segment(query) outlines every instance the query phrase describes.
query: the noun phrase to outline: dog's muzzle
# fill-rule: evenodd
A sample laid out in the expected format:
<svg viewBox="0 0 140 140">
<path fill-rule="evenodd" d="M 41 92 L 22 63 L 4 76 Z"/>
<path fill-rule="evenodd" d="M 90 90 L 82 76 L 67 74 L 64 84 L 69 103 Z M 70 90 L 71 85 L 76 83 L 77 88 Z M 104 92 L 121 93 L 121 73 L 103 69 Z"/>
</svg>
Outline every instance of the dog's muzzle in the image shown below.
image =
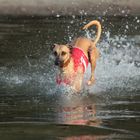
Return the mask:
<svg viewBox="0 0 140 140">
<path fill-rule="evenodd" d="M 60 58 L 56 58 L 55 63 L 56 66 L 59 66 L 63 64 L 63 62 L 58 59 Z"/>
<path fill-rule="evenodd" d="M 55 64 L 57 67 L 60 63 L 57 59 L 55 60 Z"/>
</svg>

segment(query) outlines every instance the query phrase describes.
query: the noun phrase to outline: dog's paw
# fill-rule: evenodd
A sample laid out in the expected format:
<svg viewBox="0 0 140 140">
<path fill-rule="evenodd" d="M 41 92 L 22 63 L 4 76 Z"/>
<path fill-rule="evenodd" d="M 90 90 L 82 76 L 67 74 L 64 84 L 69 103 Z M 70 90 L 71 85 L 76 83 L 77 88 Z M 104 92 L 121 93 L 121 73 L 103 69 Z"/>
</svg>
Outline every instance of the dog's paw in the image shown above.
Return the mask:
<svg viewBox="0 0 140 140">
<path fill-rule="evenodd" d="M 94 75 L 91 75 L 90 79 L 88 80 L 87 85 L 89 86 L 95 83 L 95 79 Z"/>
<path fill-rule="evenodd" d="M 95 83 L 95 80 L 90 80 L 88 81 L 87 82 L 88 87 L 89 86 Z"/>
<path fill-rule="evenodd" d="M 90 81 L 91 80 L 87 81 L 87 85 L 89 86 L 93 83 Z"/>
</svg>

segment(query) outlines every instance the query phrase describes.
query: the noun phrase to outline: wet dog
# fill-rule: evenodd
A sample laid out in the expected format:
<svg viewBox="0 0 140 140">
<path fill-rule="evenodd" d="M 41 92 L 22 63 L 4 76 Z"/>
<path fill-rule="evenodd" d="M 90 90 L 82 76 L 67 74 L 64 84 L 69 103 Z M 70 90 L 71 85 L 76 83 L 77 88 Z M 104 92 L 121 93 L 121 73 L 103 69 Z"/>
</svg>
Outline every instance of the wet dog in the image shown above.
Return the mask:
<svg viewBox="0 0 140 140">
<path fill-rule="evenodd" d="M 94 41 L 90 39 L 84 37 L 80 37 L 78 38 L 70 44 L 62 45 L 54 44 L 54 46 L 52 46 L 53 53 L 55 57 L 55 65 L 59 66 L 60 70 L 60 71 L 56 79 L 57 84 L 66 84 L 72 87 L 74 90 L 79 91 L 81 90 L 83 80 L 84 72 L 85 72 L 89 62 L 90 62 L 91 66 L 91 74 L 90 78 L 87 83 L 89 85 L 93 84 L 95 82 L 95 78 L 94 73 L 96 65 L 96 61 L 99 56 L 99 52 L 97 48 L 96 49 L 96 45 L 101 35 L 101 25 L 99 21 L 95 20 L 93 20 L 84 26 L 83 29 L 88 29 L 90 26 L 95 25 L 97 28 L 97 33 L 96 37 Z"/>
</svg>

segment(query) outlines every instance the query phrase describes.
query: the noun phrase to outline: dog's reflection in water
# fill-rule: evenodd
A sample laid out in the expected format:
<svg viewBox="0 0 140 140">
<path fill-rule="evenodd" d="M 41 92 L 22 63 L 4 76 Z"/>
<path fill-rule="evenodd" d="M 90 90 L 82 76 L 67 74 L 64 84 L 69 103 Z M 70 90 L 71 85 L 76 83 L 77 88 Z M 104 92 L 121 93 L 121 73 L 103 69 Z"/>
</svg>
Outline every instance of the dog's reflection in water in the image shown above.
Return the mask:
<svg viewBox="0 0 140 140">
<path fill-rule="evenodd" d="M 70 102 L 73 104 L 69 106 L 68 105 L 64 106 L 66 105 L 61 106 L 58 111 L 58 122 L 62 124 L 75 125 L 83 125 L 96 127 L 100 126 L 102 122 L 101 121 L 100 119 L 97 119 L 96 114 L 96 105 L 93 103 L 91 103 L 86 100 L 85 104 L 84 102 L 80 100 L 79 102 L 79 99 L 76 103 Z M 88 135 L 79 134 L 81 135 L 67 136 L 64 138 L 62 139 L 67 140 L 96 140 L 103 137 L 103 138 L 106 136 L 94 135 Z"/>
<path fill-rule="evenodd" d="M 95 105 L 89 105 L 87 106 L 83 106 L 67 107 L 69 106 L 65 107 L 61 107 L 59 110 L 59 114 L 58 119 L 59 119 L 58 121 L 65 124 L 81 125 L 92 125 L 97 126 L 101 123 L 98 121 L 97 122 L 96 115 L 96 110 Z"/>
<path fill-rule="evenodd" d="M 60 99 L 61 105 L 57 106 L 57 122 L 63 124 L 80 125 L 97 126 L 99 126 L 101 122 L 101 121 L 96 118 L 96 105 L 93 100 L 89 97 L 79 98 L 78 96 L 76 97 L 72 97 L 69 99 L 68 100 L 63 98 L 62 96 Z"/>
</svg>

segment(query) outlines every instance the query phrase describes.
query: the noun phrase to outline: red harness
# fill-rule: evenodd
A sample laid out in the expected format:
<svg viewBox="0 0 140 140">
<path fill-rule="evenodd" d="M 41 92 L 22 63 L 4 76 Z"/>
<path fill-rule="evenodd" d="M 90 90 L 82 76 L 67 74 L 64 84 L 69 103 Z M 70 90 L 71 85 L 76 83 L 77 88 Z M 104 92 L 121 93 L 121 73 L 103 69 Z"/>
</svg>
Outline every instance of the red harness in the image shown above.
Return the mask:
<svg viewBox="0 0 140 140">
<path fill-rule="evenodd" d="M 75 76 L 76 71 L 77 73 L 78 68 L 81 68 L 83 72 L 83 74 L 86 70 L 88 66 L 88 59 L 84 52 L 83 51 L 83 50 L 77 47 L 74 47 L 72 50 L 71 58 L 73 59 L 74 63 L 74 69 L 75 73 L 72 75 L 74 76 L 72 76 L 67 79 L 61 79 L 61 78 L 60 74 L 59 76 L 57 76 L 56 80 L 57 84 L 65 84 L 69 85 L 71 83 Z"/>
</svg>

